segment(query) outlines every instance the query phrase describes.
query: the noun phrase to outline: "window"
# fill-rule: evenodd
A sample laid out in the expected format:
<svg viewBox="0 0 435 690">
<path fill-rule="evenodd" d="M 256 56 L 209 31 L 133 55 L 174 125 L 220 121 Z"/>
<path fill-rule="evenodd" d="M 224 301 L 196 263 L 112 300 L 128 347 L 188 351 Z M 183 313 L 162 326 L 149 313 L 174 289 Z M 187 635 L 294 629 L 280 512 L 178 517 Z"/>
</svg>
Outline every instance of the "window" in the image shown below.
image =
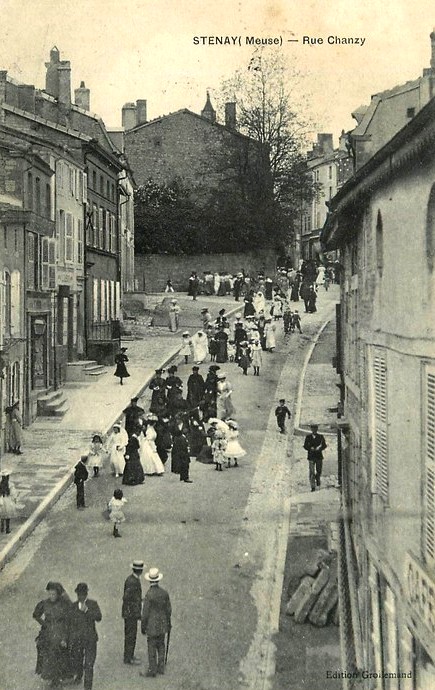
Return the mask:
<svg viewBox="0 0 435 690">
<path fill-rule="evenodd" d="M 118 319 L 120 318 L 120 306 L 121 308 L 120 301 L 120 283 L 116 281 L 115 286 L 115 318 Z"/>
<path fill-rule="evenodd" d="M 93 279 L 93 308 L 92 317 L 94 323 L 100 321 L 99 298 L 99 283 L 98 279 Z"/>
<path fill-rule="evenodd" d="M 74 227 L 73 218 L 71 213 L 66 213 L 65 236 L 65 261 L 70 263 L 74 261 Z"/>
<path fill-rule="evenodd" d="M 36 273 L 37 263 L 37 258 L 36 253 L 37 247 L 36 236 L 32 233 L 27 234 L 27 256 L 26 279 L 26 284 L 27 288 L 32 290 L 36 289 L 37 281 Z"/>
<path fill-rule="evenodd" d="M 424 385 L 424 418 L 423 422 L 424 434 L 425 462 L 424 503 L 424 523 L 423 527 L 424 543 L 424 553 L 426 560 L 433 564 L 435 563 L 435 366 L 425 368 Z"/>
<path fill-rule="evenodd" d="M 41 268 L 42 272 L 41 281 L 41 286 L 43 290 L 54 289 L 56 286 L 55 263 L 55 240 L 44 237 L 42 238 L 41 255 Z"/>
<path fill-rule="evenodd" d="M 33 208 L 33 180 L 32 173 L 28 171 L 27 182 L 27 199 L 28 207 L 31 211 Z"/>
<path fill-rule="evenodd" d="M 388 500 L 389 486 L 388 465 L 387 419 L 387 371 L 385 355 L 382 350 L 375 350 L 373 358 L 373 365 L 372 369 L 373 383 L 373 401 L 374 435 L 373 441 L 374 447 L 374 474 L 375 484 L 374 489 L 386 503 Z"/>
<path fill-rule="evenodd" d="M 383 225 L 382 218 L 380 210 L 378 210 L 376 226 L 376 262 L 378 271 L 382 276 L 383 264 Z"/>
<path fill-rule="evenodd" d="M 106 195 L 107 199 L 110 199 L 111 196 L 110 191 L 110 184 L 109 180 L 107 180 L 106 187 Z"/>
<path fill-rule="evenodd" d="M 408 107 L 406 112 L 407 114 L 407 118 L 413 118 L 415 115 L 415 108 L 413 107 L 409 108 Z"/>
<path fill-rule="evenodd" d="M 96 204 L 93 204 L 93 213 L 92 217 L 93 233 L 93 245 L 95 248 L 98 244 L 98 208 Z"/>
<path fill-rule="evenodd" d="M 106 251 L 110 251 L 111 237 L 110 233 L 111 231 L 111 215 L 109 211 L 105 211 L 105 232 L 104 247 Z"/>
<path fill-rule="evenodd" d="M 98 245 L 101 250 L 102 249 L 104 248 L 104 211 L 102 207 L 100 207 L 99 212 L 99 224 Z"/>
<path fill-rule="evenodd" d="M 38 215 L 42 214 L 41 213 L 41 182 L 39 177 L 35 178 L 35 210 Z"/>
<path fill-rule="evenodd" d="M 381 636 L 380 594 L 380 589 L 379 576 L 374 566 L 370 562 L 369 571 L 370 603 L 371 605 L 371 652 L 370 667 L 378 669 L 383 669 L 383 652 Z M 383 687 L 382 678 L 373 686 L 376 688 Z"/>
<path fill-rule="evenodd" d="M 115 285 L 115 281 L 110 281 L 110 317 L 113 319 L 117 318 L 116 317 L 116 298 Z"/>
<path fill-rule="evenodd" d="M 12 336 L 20 336 L 21 332 L 21 276 L 20 271 L 14 270 L 10 277 L 10 293 L 11 297 L 10 304 L 10 332 Z"/>
<path fill-rule="evenodd" d="M 330 165 L 329 168 L 329 179 L 332 179 L 332 165 Z"/>
<path fill-rule="evenodd" d="M 100 195 L 103 196 L 104 196 L 104 179 L 102 175 L 100 175 Z"/>
<path fill-rule="evenodd" d="M 65 253 L 65 213 L 63 209 L 59 209 L 58 222 L 58 243 L 59 241 L 58 248 L 58 256 L 61 260 L 63 264 L 64 261 Z"/>
<path fill-rule="evenodd" d="M 46 186 L 46 197 L 45 202 L 46 214 L 47 218 L 51 218 L 51 188 L 49 183 L 47 183 Z"/>
<path fill-rule="evenodd" d="M 114 214 L 110 214 L 111 221 L 110 230 L 110 250 L 112 253 L 116 253 L 117 249 L 116 225 L 116 218 Z"/>
<path fill-rule="evenodd" d="M 426 221 L 426 259 L 429 270 L 433 272 L 435 257 L 435 183 L 431 189 L 428 202 Z"/>
<path fill-rule="evenodd" d="M 111 198 L 112 196 L 112 201 L 115 202 L 115 186 L 112 182 L 112 193 Z"/>
<path fill-rule="evenodd" d="M 6 336 L 9 336 L 11 333 L 11 302 L 12 298 L 11 291 L 11 276 L 9 272 L 5 270 L 4 273 L 4 287 L 5 291 L 4 300 L 4 313 L 3 318 L 5 326 L 4 331 Z"/>
<path fill-rule="evenodd" d="M 71 167 L 68 168 L 69 172 L 69 189 L 72 196 L 76 195 L 75 194 L 75 169 Z"/>
<path fill-rule="evenodd" d="M 95 192 L 97 189 L 97 177 L 95 169 L 92 173 L 92 187 Z"/>
<path fill-rule="evenodd" d="M 8 235 L 7 227 L 5 224 L 3 227 L 3 241 L 4 247 L 6 250 L 8 245 L 7 238 L 7 233 Z"/>
<path fill-rule="evenodd" d="M 106 285 L 107 281 L 101 279 L 100 284 L 100 309 L 101 321 L 106 321 L 107 319 L 107 304 L 106 289 Z"/>
<path fill-rule="evenodd" d="M 83 203 L 87 203 L 87 186 L 88 182 L 87 175 L 86 173 L 80 173 L 81 176 L 82 174 L 82 201 Z"/>
<path fill-rule="evenodd" d="M 18 252 L 18 230 L 16 227 L 14 230 L 14 251 L 17 252 Z"/>
<path fill-rule="evenodd" d="M 83 233 L 83 223 L 81 219 L 78 219 L 77 226 L 77 260 L 78 264 L 83 264 L 83 244 L 84 240 Z"/>
</svg>

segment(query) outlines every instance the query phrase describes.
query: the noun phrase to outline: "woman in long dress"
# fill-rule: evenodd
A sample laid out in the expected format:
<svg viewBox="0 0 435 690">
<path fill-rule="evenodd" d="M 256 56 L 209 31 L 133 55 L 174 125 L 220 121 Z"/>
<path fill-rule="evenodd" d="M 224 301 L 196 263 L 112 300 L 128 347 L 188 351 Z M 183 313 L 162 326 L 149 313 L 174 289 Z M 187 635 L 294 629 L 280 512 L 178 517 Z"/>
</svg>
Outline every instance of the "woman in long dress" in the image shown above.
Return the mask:
<svg viewBox="0 0 435 690">
<path fill-rule="evenodd" d="M 207 337 L 203 331 L 199 331 L 195 334 L 194 334 L 191 340 L 193 349 L 193 359 L 196 364 L 200 364 L 206 360 L 208 351 L 208 341 Z"/>
<path fill-rule="evenodd" d="M 264 333 L 265 333 L 266 345 L 266 349 L 271 352 L 275 349 L 276 345 L 275 329 L 276 329 L 275 325 L 273 324 L 271 319 L 267 319 L 266 321 Z"/>
<path fill-rule="evenodd" d="M 226 433 L 227 443 L 224 454 L 227 460 L 227 466 L 231 467 L 231 458 L 233 461 L 234 467 L 238 467 L 238 463 L 237 460 L 246 455 L 246 451 L 242 447 L 238 439 L 239 435 L 239 425 L 233 420 L 227 420 L 228 430 Z"/>
<path fill-rule="evenodd" d="M 125 466 L 125 460 L 124 456 L 126 452 L 126 448 L 128 443 L 128 435 L 125 429 L 119 424 L 115 424 L 106 446 L 111 468 L 116 477 L 123 475 Z"/>
<path fill-rule="evenodd" d="M 6 408 L 6 435 L 8 448 L 9 452 L 17 454 L 22 454 L 21 448 L 23 436 L 22 431 L 22 418 L 19 409 L 19 399 L 13 405 Z"/>
<path fill-rule="evenodd" d="M 266 301 L 263 292 L 260 291 L 254 296 L 253 301 L 253 305 L 257 314 L 258 314 L 266 309 Z"/>
<path fill-rule="evenodd" d="M 125 353 L 127 349 L 126 347 L 122 347 L 121 352 L 116 355 L 115 358 L 116 369 L 113 376 L 119 377 L 120 381 L 120 385 L 123 385 L 123 379 L 129 377 L 130 375 L 127 370 L 125 362 L 129 361 Z"/>
<path fill-rule="evenodd" d="M 49 582 L 47 586 L 48 598 L 39 602 L 34 609 L 33 618 L 42 626 L 36 639 L 37 647 L 37 663 L 35 672 L 47 681 L 51 681 L 51 687 L 59 687 L 61 680 L 66 678 L 69 674 L 68 634 L 69 630 L 70 604 L 63 595 L 64 591 L 61 583 Z"/>
<path fill-rule="evenodd" d="M 217 393 L 217 417 L 225 422 L 227 419 L 232 417 L 235 413 L 235 409 L 231 399 L 232 389 L 231 384 L 227 381 L 226 374 L 222 372 L 223 373 L 218 374 Z"/>
<path fill-rule="evenodd" d="M 164 473 L 164 466 L 158 454 L 155 441 L 157 437 L 155 426 L 157 419 L 156 415 L 151 415 L 146 418 L 146 428 L 140 438 L 140 459 L 142 466 L 145 475 L 153 475 L 162 476 Z"/>
<path fill-rule="evenodd" d="M 135 485 L 143 483 L 144 479 L 144 474 L 139 455 L 140 445 L 138 436 L 141 432 L 138 426 L 130 436 L 126 450 L 125 459 L 125 465 L 122 483 L 126 485 Z"/>
<path fill-rule="evenodd" d="M 177 332 L 179 325 L 179 321 L 180 307 L 175 299 L 171 301 L 171 305 L 169 309 L 169 327 L 171 332 Z"/>
</svg>

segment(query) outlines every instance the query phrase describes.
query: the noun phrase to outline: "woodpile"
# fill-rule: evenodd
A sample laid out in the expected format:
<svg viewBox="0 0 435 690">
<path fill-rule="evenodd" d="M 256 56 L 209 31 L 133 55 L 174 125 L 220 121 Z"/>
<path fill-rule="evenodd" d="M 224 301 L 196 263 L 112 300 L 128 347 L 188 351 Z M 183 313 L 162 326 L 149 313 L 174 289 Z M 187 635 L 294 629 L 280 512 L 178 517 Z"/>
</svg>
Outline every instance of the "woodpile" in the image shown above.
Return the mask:
<svg viewBox="0 0 435 690">
<path fill-rule="evenodd" d="M 286 614 L 293 617 L 296 623 L 310 622 L 314 625 L 323 627 L 330 623 L 338 625 L 339 621 L 338 608 L 337 553 L 319 550 L 307 566 L 296 590 L 286 605 Z"/>
</svg>

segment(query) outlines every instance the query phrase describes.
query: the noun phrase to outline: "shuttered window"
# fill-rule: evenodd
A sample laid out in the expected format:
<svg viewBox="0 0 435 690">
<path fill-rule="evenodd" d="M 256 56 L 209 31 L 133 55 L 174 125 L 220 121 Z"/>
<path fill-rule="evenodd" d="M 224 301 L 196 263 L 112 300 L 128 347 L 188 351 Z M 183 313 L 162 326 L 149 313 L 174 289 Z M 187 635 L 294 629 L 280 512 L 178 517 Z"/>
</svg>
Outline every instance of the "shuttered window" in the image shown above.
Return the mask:
<svg viewBox="0 0 435 690">
<path fill-rule="evenodd" d="M 373 380 L 374 402 L 374 424 L 375 428 L 374 439 L 375 467 L 375 477 L 376 491 L 386 503 L 388 500 L 389 478 L 388 473 L 388 463 L 387 406 L 387 371 L 385 355 L 382 351 L 378 350 L 374 352 L 373 363 Z"/>
<path fill-rule="evenodd" d="M 21 275 L 18 270 L 14 270 L 11 275 L 11 320 L 10 329 L 11 335 L 17 337 L 21 335 Z"/>
<path fill-rule="evenodd" d="M 424 422 L 425 440 L 425 481 L 424 530 L 424 547 L 426 559 L 433 564 L 435 561 L 435 367 L 427 368 L 425 371 L 424 411 L 425 417 Z"/>
<path fill-rule="evenodd" d="M 94 323 L 100 321 L 99 312 L 99 279 L 93 279 L 93 310 L 92 317 Z"/>
</svg>

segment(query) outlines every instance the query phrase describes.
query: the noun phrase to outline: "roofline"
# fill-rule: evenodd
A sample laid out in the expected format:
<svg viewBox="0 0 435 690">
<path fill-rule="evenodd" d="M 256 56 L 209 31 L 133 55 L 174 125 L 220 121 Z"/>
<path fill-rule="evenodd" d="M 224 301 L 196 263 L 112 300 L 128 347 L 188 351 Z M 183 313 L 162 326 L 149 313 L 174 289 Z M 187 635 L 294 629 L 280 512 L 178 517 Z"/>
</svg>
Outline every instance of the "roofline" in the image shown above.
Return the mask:
<svg viewBox="0 0 435 690">
<path fill-rule="evenodd" d="M 261 146 L 261 142 L 237 131 L 228 129 L 225 125 L 217 122 L 212 122 L 206 118 L 186 108 L 183 108 L 168 114 L 163 115 L 146 122 L 138 124 L 133 128 L 124 131 L 127 137 L 130 133 L 135 132 L 145 127 L 167 118 L 184 113 L 191 115 L 199 119 L 203 122 L 207 122 L 211 126 L 220 128 L 224 131 L 257 144 Z"/>
<path fill-rule="evenodd" d="M 363 195 L 368 196 L 372 194 L 374 188 L 399 171 L 407 163 L 421 155 L 422 152 L 429 153 L 430 149 L 428 145 L 435 140 L 435 98 L 432 98 L 397 134 L 380 149 L 344 184 L 330 202 L 330 211 L 322 232 L 322 240 L 325 245 L 337 243 L 338 238 L 336 222 L 337 215 L 353 205 L 355 201 Z M 420 141 L 415 141 L 416 136 L 421 133 Z M 426 136 L 422 136 L 425 129 L 427 130 Z"/>
</svg>

